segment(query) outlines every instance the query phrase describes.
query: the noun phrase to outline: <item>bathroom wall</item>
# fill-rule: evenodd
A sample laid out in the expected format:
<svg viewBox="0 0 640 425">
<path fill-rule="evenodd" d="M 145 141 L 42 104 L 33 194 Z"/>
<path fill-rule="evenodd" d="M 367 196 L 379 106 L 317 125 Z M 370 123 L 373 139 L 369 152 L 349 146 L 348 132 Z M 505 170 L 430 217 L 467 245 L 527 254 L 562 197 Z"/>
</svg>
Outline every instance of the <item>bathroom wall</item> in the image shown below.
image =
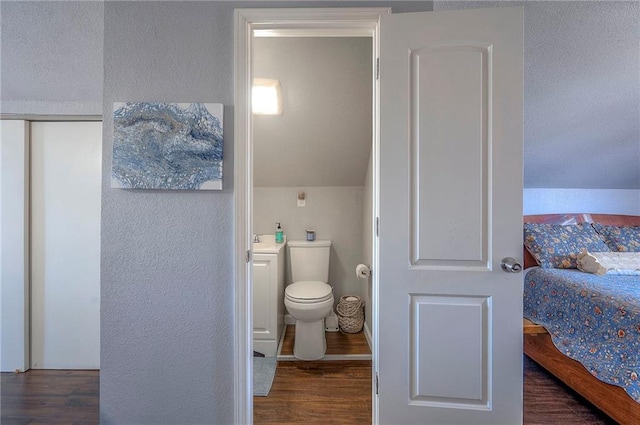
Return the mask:
<svg viewBox="0 0 640 425">
<path fill-rule="evenodd" d="M 254 182 L 256 186 L 270 187 L 317 186 L 362 186 L 372 143 L 372 39 L 367 37 L 263 37 L 255 39 L 254 58 L 254 77 L 276 79 L 281 82 L 283 114 L 274 116 L 254 115 Z"/>
<path fill-rule="evenodd" d="M 342 295 L 366 296 L 366 282 L 355 278 L 355 265 L 368 261 L 362 256 L 363 230 L 362 218 L 364 184 L 372 143 L 372 39 L 367 37 L 268 37 L 255 39 L 254 60 L 254 77 L 279 79 L 282 87 L 283 114 L 278 116 L 254 115 L 254 233 L 272 233 L 276 222 L 281 222 L 288 239 L 305 239 L 305 229 L 316 229 L 318 239 L 329 239 L 333 242 L 330 261 L 330 282 L 333 286 L 336 303 Z M 306 207 L 297 207 L 297 193 L 300 189 L 307 193 Z M 287 261 L 286 282 L 291 282 L 290 266 Z"/>
<path fill-rule="evenodd" d="M 344 187 L 332 186 L 330 187 L 280 187 L 268 188 L 258 187 L 254 189 L 254 232 L 261 234 L 273 234 L 276 222 L 281 222 L 286 236 L 289 240 L 306 238 L 305 229 L 315 229 L 317 239 L 328 239 L 332 241 L 329 282 L 334 288 L 334 296 L 337 302 L 342 295 L 353 295 L 362 296 L 366 286 L 362 280 L 355 278 L 355 268 L 357 264 L 363 262 L 362 253 L 362 211 L 364 199 L 364 186 L 350 186 Z M 306 207 L 297 207 L 297 191 L 304 191 L 306 195 Z M 291 283 L 290 266 L 287 257 L 285 283 Z"/>
</svg>

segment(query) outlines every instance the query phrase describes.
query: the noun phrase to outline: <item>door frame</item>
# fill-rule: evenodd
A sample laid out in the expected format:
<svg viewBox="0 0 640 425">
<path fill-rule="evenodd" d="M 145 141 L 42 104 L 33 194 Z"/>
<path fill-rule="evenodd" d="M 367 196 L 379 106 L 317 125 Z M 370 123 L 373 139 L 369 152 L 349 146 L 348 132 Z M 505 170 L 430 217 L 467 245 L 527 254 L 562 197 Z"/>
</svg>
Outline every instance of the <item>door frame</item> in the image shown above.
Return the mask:
<svg viewBox="0 0 640 425">
<path fill-rule="evenodd" d="M 3 122 L 22 123 L 18 125 L 23 127 L 14 141 L 16 149 L 14 153 L 18 155 L 12 160 L 22 164 L 20 171 L 14 171 L 22 177 L 13 195 L 20 198 L 20 202 L 15 202 L 11 211 L 12 217 L 21 219 L 19 223 L 11 222 L 12 226 L 18 226 L 23 230 L 8 242 L 12 244 L 20 245 L 18 262 L 15 266 L 16 270 L 21 270 L 21 277 L 17 282 L 10 284 L 3 282 L 10 290 L 5 296 L 14 307 L 11 317 L 15 319 L 2 335 L 0 345 L 11 347 L 5 354 L 12 360 L 6 364 L 11 364 L 11 368 L 2 372 L 12 372 L 16 371 L 25 372 L 31 368 L 31 317 L 30 294 L 31 286 L 30 263 L 30 248 L 31 228 L 30 219 L 31 197 L 30 189 L 31 165 L 30 153 L 31 139 L 31 123 L 44 121 L 83 122 L 103 122 L 103 115 L 53 115 L 31 114 L 0 114 L 0 130 Z"/>
<path fill-rule="evenodd" d="M 368 8 L 236 9 L 234 13 L 234 177 L 234 256 L 235 264 L 234 277 L 235 284 L 234 325 L 234 423 L 239 424 L 253 424 L 252 361 L 252 276 L 251 243 L 253 212 L 253 126 L 251 108 L 253 33 L 258 30 L 263 36 L 371 36 L 374 62 L 379 56 L 379 16 L 391 13 L 390 7 Z M 379 209 L 379 81 L 372 74 L 373 90 L 372 114 L 373 198 L 372 224 L 375 224 Z M 378 285 L 377 273 L 372 273 L 372 330 L 373 338 L 372 409 L 373 423 L 377 423 L 378 416 L 374 380 L 377 371 L 378 331 L 378 313 L 377 309 Z M 373 231 L 372 269 L 377 272 L 378 258 L 378 242 Z"/>
</svg>

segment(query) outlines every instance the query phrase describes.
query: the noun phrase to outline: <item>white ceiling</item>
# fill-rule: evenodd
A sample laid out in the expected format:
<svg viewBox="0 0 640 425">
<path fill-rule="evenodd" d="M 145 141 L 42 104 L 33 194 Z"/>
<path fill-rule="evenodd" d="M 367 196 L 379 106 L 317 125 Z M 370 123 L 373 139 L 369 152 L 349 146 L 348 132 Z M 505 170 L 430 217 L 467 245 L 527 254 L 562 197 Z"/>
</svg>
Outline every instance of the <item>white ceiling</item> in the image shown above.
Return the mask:
<svg viewBox="0 0 640 425">
<path fill-rule="evenodd" d="M 255 38 L 254 63 L 254 78 L 278 79 L 282 85 L 283 103 L 283 114 L 279 116 L 254 115 L 254 185 L 260 187 L 327 186 L 363 186 L 372 143 L 371 99 L 372 95 L 372 42 L 370 38 L 343 37 L 325 38 Z"/>
</svg>

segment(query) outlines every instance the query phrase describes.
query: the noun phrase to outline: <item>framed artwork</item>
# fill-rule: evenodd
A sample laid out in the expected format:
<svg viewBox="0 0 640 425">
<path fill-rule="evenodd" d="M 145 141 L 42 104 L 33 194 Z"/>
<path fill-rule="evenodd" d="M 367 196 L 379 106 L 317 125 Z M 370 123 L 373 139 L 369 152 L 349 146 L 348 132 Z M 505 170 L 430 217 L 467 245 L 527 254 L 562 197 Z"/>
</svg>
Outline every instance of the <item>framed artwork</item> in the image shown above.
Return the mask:
<svg viewBox="0 0 640 425">
<path fill-rule="evenodd" d="M 111 187 L 117 188 L 136 189 L 222 190 L 223 156 L 223 105 L 208 103 L 154 103 L 114 103 L 113 157 Z"/>
</svg>

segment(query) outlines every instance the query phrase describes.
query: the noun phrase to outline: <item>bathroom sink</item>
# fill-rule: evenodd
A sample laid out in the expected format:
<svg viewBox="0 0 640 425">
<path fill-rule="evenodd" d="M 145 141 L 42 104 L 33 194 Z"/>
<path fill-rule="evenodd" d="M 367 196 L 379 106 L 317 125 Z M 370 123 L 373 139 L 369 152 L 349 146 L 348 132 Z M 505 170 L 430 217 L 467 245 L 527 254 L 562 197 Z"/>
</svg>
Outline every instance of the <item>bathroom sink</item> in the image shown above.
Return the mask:
<svg viewBox="0 0 640 425">
<path fill-rule="evenodd" d="M 279 254 L 282 250 L 286 244 L 286 236 L 283 243 L 275 243 L 275 235 L 258 235 L 260 242 L 253 242 L 253 253 L 268 253 Z"/>
</svg>

